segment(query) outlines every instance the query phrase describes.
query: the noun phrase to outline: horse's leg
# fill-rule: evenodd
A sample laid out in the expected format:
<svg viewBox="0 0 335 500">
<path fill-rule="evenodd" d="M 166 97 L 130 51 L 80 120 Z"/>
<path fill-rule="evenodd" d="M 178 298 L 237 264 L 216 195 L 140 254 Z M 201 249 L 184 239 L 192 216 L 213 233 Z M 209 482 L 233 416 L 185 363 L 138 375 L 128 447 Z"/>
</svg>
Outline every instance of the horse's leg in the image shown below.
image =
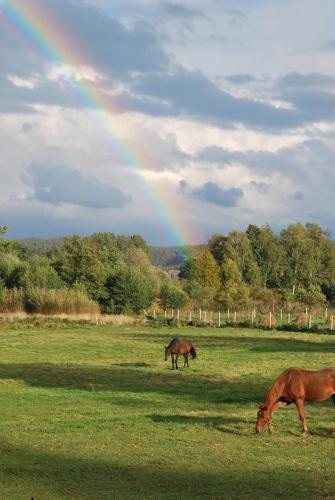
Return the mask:
<svg viewBox="0 0 335 500">
<path fill-rule="evenodd" d="M 187 354 L 183 354 L 184 358 L 184 363 L 183 368 L 184 368 L 188 365 L 186 364 L 187 362 Z"/>
<path fill-rule="evenodd" d="M 186 357 L 187 367 L 189 367 L 189 353 L 187 353 Z"/>
<path fill-rule="evenodd" d="M 299 398 L 295 400 L 295 404 L 296 404 L 301 422 L 302 423 L 303 435 L 307 435 L 308 434 L 308 430 L 305 419 L 304 412 L 304 400 L 301 398 Z"/>
<path fill-rule="evenodd" d="M 268 429 L 271 434 L 273 430 L 272 421 L 272 416 L 275 411 L 280 408 L 287 406 L 287 404 L 286 402 L 282 402 L 278 401 L 272 407 L 271 413 L 268 425 Z"/>
<path fill-rule="evenodd" d="M 175 369 L 178 369 L 178 363 L 177 365 L 178 358 L 178 354 L 176 354 L 175 357 Z"/>
<path fill-rule="evenodd" d="M 335 405 L 335 394 L 333 395 L 332 396 L 332 397 L 334 405 Z"/>
<path fill-rule="evenodd" d="M 172 364 L 172 369 L 176 368 L 175 367 L 175 363 L 174 354 L 171 354 Z"/>
</svg>

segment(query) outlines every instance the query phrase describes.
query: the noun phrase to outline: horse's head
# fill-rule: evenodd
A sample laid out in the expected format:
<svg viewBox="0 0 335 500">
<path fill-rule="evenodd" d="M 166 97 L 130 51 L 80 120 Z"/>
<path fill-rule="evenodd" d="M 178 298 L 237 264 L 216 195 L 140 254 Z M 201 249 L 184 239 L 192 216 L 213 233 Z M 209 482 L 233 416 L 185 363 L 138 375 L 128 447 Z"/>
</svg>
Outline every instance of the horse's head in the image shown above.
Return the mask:
<svg viewBox="0 0 335 500">
<path fill-rule="evenodd" d="M 192 345 L 192 347 L 190 351 L 191 355 L 193 359 L 196 358 L 197 354 L 195 349 Z"/>
<path fill-rule="evenodd" d="M 170 351 L 168 346 L 166 346 L 165 349 L 165 361 L 167 361 L 170 354 Z"/>
<path fill-rule="evenodd" d="M 260 433 L 263 429 L 265 425 L 268 425 L 270 431 L 271 421 L 271 417 L 270 412 L 268 408 L 265 404 L 261 404 L 260 406 L 259 404 L 259 409 L 257 414 L 256 429 L 256 434 Z"/>
</svg>

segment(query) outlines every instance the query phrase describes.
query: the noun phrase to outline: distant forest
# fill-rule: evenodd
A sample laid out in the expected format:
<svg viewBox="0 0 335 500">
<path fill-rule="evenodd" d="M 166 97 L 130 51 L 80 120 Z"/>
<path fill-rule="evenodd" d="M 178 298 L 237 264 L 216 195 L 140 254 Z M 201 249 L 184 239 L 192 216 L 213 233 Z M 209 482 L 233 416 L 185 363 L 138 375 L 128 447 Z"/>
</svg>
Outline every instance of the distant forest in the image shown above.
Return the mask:
<svg viewBox="0 0 335 500">
<path fill-rule="evenodd" d="M 207 244 L 182 247 L 149 247 L 140 235 L 127 236 L 110 233 L 95 233 L 87 237 L 73 236 L 49 239 L 29 239 L 18 241 L 6 239 L 7 227 L 0 227 L 0 311 L 18 310 L 51 313 L 59 312 L 102 311 L 108 313 L 139 313 L 152 305 L 163 308 L 204 308 L 218 311 L 230 308 L 237 310 L 253 307 L 266 310 L 276 307 L 282 307 L 301 310 L 301 304 L 313 306 L 330 305 L 335 307 L 335 243 L 330 233 L 316 224 L 290 224 L 277 235 L 268 225 L 261 227 L 250 224 L 246 231 L 232 231 L 228 234 L 218 233 L 212 235 Z"/>
<path fill-rule="evenodd" d="M 179 268 L 187 257 L 197 255 L 204 249 L 206 245 L 193 245 L 191 246 L 149 246 L 150 249 L 152 262 L 153 266 L 164 268 Z M 35 254 L 38 255 L 42 255 L 51 252 L 64 243 L 64 237 L 60 237 L 56 238 L 29 238 L 18 241 L 25 246 Z"/>
</svg>

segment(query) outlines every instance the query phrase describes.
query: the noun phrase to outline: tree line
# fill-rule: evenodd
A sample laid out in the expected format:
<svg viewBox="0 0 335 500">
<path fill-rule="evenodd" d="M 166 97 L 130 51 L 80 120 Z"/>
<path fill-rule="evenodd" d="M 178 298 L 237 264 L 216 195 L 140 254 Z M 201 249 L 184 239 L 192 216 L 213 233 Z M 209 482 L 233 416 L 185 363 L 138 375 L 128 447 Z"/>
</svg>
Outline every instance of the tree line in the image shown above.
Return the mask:
<svg viewBox="0 0 335 500">
<path fill-rule="evenodd" d="M 186 259 L 181 267 L 180 275 L 186 282 L 186 289 L 191 297 L 196 299 L 200 296 L 215 306 L 224 308 L 235 307 L 239 308 L 247 306 L 250 302 L 269 305 L 273 303 L 283 304 L 288 303 L 322 304 L 327 302 L 333 304 L 335 299 L 335 244 L 329 231 L 323 230 L 319 225 L 310 223 L 302 224 L 290 224 L 277 235 L 273 231 L 269 225 L 262 227 L 250 224 L 245 232 L 233 231 L 226 235 L 219 233 L 215 234 L 209 239 L 207 248 L 199 257 Z"/>
<path fill-rule="evenodd" d="M 329 232 L 322 229 L 318 224 L 291 224 L 276 235 L 269 225 L 262 227 L 250 225 L 245 232 L 233 231 L 228 234 L 217 233 L 210 238 L 207 245 L 178 250 L 178 256 L 183 255 L 183 259 L 179 272 L 179 280 L 173 280 L 165 270 L 152 264 L 152 251 L 140 235 L 127 236 L 104 232 L 85 237 L 73 235 L 58 240 L 56 244 L 47 245 L 44 254 L 36 254 L 31 247 L 23 242 L 4 239 L 8 228 L 0 226 L 0 310 L 7 311 L 17 308 L 31 312 L 76 312 L 100 310 L 107 313 L 138 313 L 151 306 L 165 308 L 210 308 L 215 311 L 229 308 L 242 309 L 256 304 L 265 308 L 275 304 L 335 304 L 335 244 Z M 160 258 L 176 254 L 176 248 L 172 253 L 160 251 Z"/>
</svg>

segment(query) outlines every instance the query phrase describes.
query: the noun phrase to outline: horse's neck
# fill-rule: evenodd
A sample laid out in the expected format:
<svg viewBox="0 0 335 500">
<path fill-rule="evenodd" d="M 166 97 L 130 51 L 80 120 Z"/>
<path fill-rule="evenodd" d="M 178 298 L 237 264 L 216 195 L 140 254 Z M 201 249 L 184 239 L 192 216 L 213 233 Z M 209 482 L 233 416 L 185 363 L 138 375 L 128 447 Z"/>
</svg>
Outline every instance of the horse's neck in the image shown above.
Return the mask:
<svg viewBox="0 0 335 500">
<path fill-rule="evenodd" d="M 277 379 L 271 386 L 267 394 L 266 402 L 265 403 L 268 408 L 271 408 L 276 401 L 277 401 L 280 396 L 279 386 L 279 382 Z"/>
</svg>

